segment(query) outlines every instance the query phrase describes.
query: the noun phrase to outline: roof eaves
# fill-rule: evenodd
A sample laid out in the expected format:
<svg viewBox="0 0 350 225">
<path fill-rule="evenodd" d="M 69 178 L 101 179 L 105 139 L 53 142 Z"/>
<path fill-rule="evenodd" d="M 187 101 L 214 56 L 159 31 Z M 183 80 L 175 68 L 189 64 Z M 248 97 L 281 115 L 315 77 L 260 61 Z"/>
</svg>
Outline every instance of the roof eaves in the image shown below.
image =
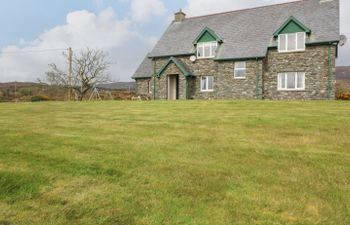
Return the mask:
<svg viewBox="0 0 350 225">
<path fill-rule="evenodd" d="M 267 56 L 252 56 L 250 57 L 245 57 L 229 58 L 215 58 L 214 61 L 230 61 L 245 60 L 258 59 L 262 59 L 266 57 Z"/>
<path fill-rule="evenodd" d="M 148 76 L 138 76 L 140 77 L 136 76 L 132 76 L 131 78 L 136 80 L 137 79 L 143 79 L 152 78 L 152 76 L 150 75 Z"/>
<path fill-rule="evenodd" d="M 160 55 L 149 55 L 148 58 L 165 58 L 177 56 L 189 56 L 197 53 L 193 52 L 190 52 L 192 53 L 184 53 L 176 54 Z"/>
</svg>

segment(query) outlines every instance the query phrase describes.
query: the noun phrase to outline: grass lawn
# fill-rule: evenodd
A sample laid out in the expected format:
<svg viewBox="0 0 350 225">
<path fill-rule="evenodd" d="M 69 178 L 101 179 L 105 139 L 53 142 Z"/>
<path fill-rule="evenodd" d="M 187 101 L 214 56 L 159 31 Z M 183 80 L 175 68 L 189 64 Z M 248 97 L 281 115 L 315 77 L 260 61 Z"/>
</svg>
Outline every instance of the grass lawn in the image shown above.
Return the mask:
<svg viewBox="0 0 350 225">
<path fill-rule="evenodd" d="M 350 218 L 350 102 L 325 102 L 201 101 L 158 102 L 124 102 L 0 104 L 0 224 L 47 225 L 118 224 L 127 225 L 170 224 L 212 225 L 251 224 L 301 224 L 349 225 Z"/>
</svg>

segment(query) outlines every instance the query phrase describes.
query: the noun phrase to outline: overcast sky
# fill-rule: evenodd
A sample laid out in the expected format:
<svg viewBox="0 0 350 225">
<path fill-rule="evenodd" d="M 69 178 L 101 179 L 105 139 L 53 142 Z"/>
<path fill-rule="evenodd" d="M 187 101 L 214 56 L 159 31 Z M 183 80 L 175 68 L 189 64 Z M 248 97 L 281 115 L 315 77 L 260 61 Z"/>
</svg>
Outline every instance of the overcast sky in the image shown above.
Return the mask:
<svg viewBox="0 0 350 225">
<path fill-rule="evenodd" d="M 33 81 L 43 78 L 48 64 L 54 62 L 61 65 L 64 70 L 66 66 L 65 58 L 61 55 L 64 50 L 71 46 L 76 53 L 86 47 L 102 49 L 109 53 L 112 64 L 110 71 L 112 81 L 128 81 L 144 57 L 146 53 L 150 51 L 173 18 L 173 13 L 181 8 L 190 16 L 194 16 L 217 12 L 226 11 L 291 1 L 289 0 L 177 0 L 53 0 L 33 0 L 29 1 L 17 0 L 2 0 L 0 10 L 0 82 L 13 81 Z M 347 35 L 350 39 L 350 0 L 341 0 L 341 33 Z M 350 43 L 340 49 L 340 53 L 337 63 L 339 65 L 350 65 Z"/>
</svg>

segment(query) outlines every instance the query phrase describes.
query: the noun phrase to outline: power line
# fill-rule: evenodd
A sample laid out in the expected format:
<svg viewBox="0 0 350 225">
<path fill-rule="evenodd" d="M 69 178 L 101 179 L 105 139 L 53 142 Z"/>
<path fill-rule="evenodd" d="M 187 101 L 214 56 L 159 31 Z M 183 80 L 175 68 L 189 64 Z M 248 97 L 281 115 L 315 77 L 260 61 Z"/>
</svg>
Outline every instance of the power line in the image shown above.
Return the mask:
<svg viewBox="0 0 350 225">
<path fill-rule="evenodd" d="M 66 48 L 62 48 L 58 49 L 59 48 L 55 49 L 44 49 L 28 50 L 23 50 L 13 51 L 9 51 L 1 52 L 0 55 L 11 54 L 19 54 L 36 53 L 42 53 L 58 51 L 63 51 L 68 49 Z"/>
</svg>

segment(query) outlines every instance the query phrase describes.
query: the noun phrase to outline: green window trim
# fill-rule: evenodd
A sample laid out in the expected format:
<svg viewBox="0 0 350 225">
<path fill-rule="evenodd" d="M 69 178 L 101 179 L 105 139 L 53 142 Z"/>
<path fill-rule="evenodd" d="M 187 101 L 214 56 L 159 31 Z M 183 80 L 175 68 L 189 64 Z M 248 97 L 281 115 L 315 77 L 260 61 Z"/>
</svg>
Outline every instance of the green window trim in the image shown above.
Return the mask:
<svg viewBox="0 0 350 225">
<path fill-rule="evenodd" d="M 276 37 L 277 37 L 281 34 L 291 33 L 304 32 L 308 34 L 312 33 L 311 32 L 311 29 L 310 29 L 294 17 L 292 16 L 273 34 L 275 38 Z"/>
<path fill-rule="evenodd" d="M 176 58 L 172 57 L 161 67 L 161 69 L 156 73 L 156 77 L 159 79 L 164 72 L 171 63 L 174 63 L 179 69 L 183 74 L 185 77 L 189 77 L 192 76 L 191 72 L 186 70 L 183 66 Z"/>
<path fill-rule="evenodd" d="M 217 35 L 216 35 L 214 31 L 207 27 L 206 26 L 193 42 L 194 45 L 198 44 L 196 43 L 207 42 L 211 42 L 213 41 L 222 42 L 222 39 Z"/>
</svg>

